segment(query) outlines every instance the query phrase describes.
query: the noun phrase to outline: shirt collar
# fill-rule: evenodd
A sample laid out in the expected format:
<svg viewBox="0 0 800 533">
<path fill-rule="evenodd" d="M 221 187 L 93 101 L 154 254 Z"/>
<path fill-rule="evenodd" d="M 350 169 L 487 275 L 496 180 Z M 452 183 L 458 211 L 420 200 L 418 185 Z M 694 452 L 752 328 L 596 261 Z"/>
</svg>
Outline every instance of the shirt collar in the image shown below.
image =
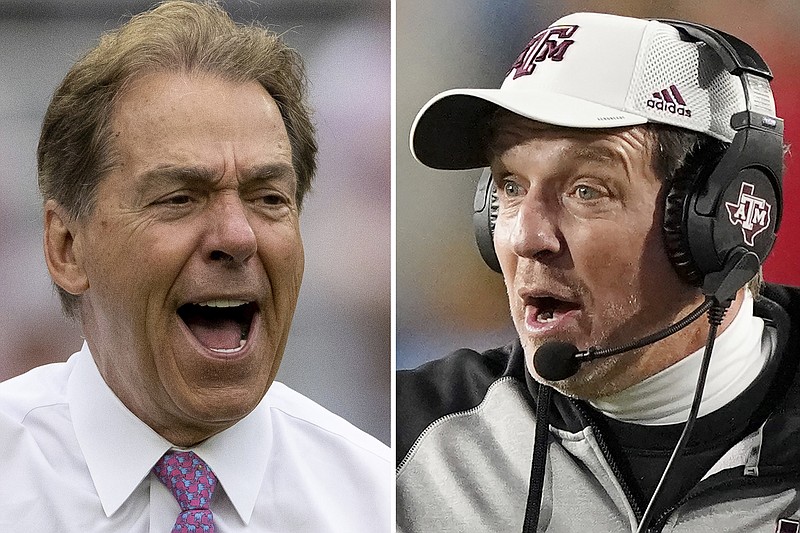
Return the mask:
<svg viewBox="0 0 800 533">
<path fill-rule="evenodd" d="M 253 411 L 234 425 L 192 448 L 196 454 L 209 464 L 243 522 L 248 525 L 262 486 L 267 466 L 267 461 L 272 445 L 271 421 L 265 397 Z"/>
<path fill-rule="evenodd" d="M 68 398 L 75 433 L 105 513 L 109 517 L 119 509 L 143 480 L 147 478 L 153 466 L 173 445 L 135 416 L 118 398 L 104 381 L 95 364 L 88 346 L 85 342 L 81 350 L 76 356 L 76 365 L 68 383 Z M 271 425 L 266 401 L 262 401 L 250 414 L 233 426 L 192 448 L 212 469 L 238 514 L 245 524 L 249 522 L 264 478 L 271 441 Z"/>
</svg>

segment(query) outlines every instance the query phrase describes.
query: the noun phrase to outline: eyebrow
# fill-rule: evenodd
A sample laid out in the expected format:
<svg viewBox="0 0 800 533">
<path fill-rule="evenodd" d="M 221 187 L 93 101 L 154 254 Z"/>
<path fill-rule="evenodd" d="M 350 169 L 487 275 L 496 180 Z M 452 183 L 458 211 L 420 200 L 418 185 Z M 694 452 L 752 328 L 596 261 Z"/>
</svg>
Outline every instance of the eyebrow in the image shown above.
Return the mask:
<svg viewBox="0 0 800 533">
<path fill-rule="evenodd" d="M 157 185 L 180 183 L 202 182 L 206 184 L 212 184 L 220 179 L 218 172 L 210 167 L 189 165 L 187 166 L 166 164 L 143 172 L 140 176 L 140 181 L 137 189 L 139 193 L 143 194 Z M 241 170 L 239 179 L 241 184 L 257 181 L 291 181 L 295 187 L 297 181 L 292 165 L 281 162 L 279 163 L 268 163 Z"/>
<path fill-rule="evenodd" d="M 210 168 L 199 166 L 188 166 L 163 165 L 147 170 L 140 174 L 137 189 L 140 194 L 144 194 L 155 186 L 176 183 L 187 183 L 193 181 L 198 181 L 211 183 L 217 178 L 214 171 Z"/>
<path fill-rule="evenodd" d="M 584 161 L 608 164 L 608 163 L 626 165 L 619 153 L 610 148 L 603 146 L 583 146 L 576 148 L 568 149 L 565 154 L 570 158 L 577 161 Z M 504 168 L 500 157 L 491 158 L 490 165 L 493 169 L 498 168 Z"/>
<path fill-rule="evenodd" d="M 244 182 L 255 180 L 268 180 L 266 181 L 285 179 L 290 179 L 296 183 L 296 175 L 293 166 L 286 163 L 281 162 L 279 163 L 270 163 L 259 165 L 245 169 L 241 173 L 241 181 Z"/>
<path fill-rule="evenodd" d="M 574 150 L 574 158 L 603 163 L 615 162 L 620 163 L 622 162 L 619 153 L 605 146 L 585 146 Z"/>
</svg>

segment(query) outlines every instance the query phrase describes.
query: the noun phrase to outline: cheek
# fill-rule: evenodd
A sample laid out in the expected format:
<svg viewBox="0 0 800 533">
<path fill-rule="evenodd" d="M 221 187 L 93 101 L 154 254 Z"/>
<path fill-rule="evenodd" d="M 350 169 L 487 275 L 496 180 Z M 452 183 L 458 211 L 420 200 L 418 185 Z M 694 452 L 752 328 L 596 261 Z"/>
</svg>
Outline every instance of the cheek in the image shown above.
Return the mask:
<svg viewBox="0 0 800 533">
<path fill-rule="evenodd" d="M 142 335 L 145 329 L 153 327 L 163 328 L 163 320 L 153 321 L 153 317 L 159 317 L 170 290 L 191 255 L 193 243 L 192 235 L 181 228 L 156 228 L 144 225 L 104 225 L 104 234 L 96 236 L 91 245 L 90 265 L 87 271 L 90 286 L 87 294 L 96 315 L 111 318 L 118 323 L 115 328 L 125 327 Z"/>
<path fill-rule="evenodd" d="M 513 278 L 517 263 L 518 257 L 513 251 L 511 243 L 510 224 L 499 220 L 492 232 L 494 249 L 504 277 L 507 284 Z"/>
<path fill-rule="evenodd" d="M 139 253 L 139 245 L 120 227 L 101 220 L 96 226 L 89 241 L 85 247 L 86 261 L 85 268 L 89 279 L 90 291 L 96 292 L 100 290 L 112 290 L 115 286 L 119 287 L 132 286 L 140 276 L 136 274 L 148 270 L 146 262 L 142 264 L 143 259 Z"/>
<path fill-rule="evenodd" d="M 115 283 L 131 289 L 137 286 L 149 287 L 154 289 L 165 284 L 171 284 L 177 276 L 191 254 L 194 247 L 194 238 L 178 228 L 166 228 L 162 231 L 140 231 L 134 232 L 126 231 L 127 228 L 119 228 L 112 233 L 98 249 L 98 263 L 101 270 L 99 279 L 111 280 Z"/>
<path fill-rule="evenodd" d="M 630 276 L 636 272 L 642 256 L 642 241 L 641 236 L 624 232 L 617 232 L 611 231 L 587 236 L 582 242 L 577 242 L 571 247 L 573 251 L 572 255 L 576 268 L 582 268 L 586 277 L 607 280 L 613 284 L 626 282 Z"/>
<path fill-rule="evenodd" d="M 265 233 L 258 246 L 260 259 L 276 293 L 288 299 L 296 299 L 299 292 L 304 270 L 304 252 L 302 240 L 299 232 L 288 228 L 284 231 Z"/>
<path fill-rule="evenodd" d="M 286 267 L 291 273 L 291 281 L 292 291 L 295 301 L 299 293 L 302 282 L 304 271 L 304 251 L 302 243 L 299 237 L 293 246 L 293 253 L 287 258 Z"/>
<path fill-rule="evenodd" d="M 594 249 L 587 245 L 584 271 L 585 281 L 596 303 L 604 302 L 605 312 L 612 313 L 622 310 L 633 311 L 637 304 L 643 283 L 657 280 L 659 276 L 654 271 L 648 271 L 642 260 L 650 253 L 643 247 L 644 242 L 640 234 L 618 236 L 603 243 L 594 242 Z"/>
<path fill-rule="evenodd" d="M 580 268 L 582 277 L 596 302 L 603 302 L 608 313 L 623 310 L 627 313 L 632 313 L 648 302 L 659 302 L 662 306 L 665 299 L 675 298 L 683 288 L 667 256 L 659 227 L 652 225 L 648 232 L 636 231 L 621 231 L 610 233 L 604 238 L 588 239 L 577 248 L 575 259 L 576 268 Z"/>
</svg>

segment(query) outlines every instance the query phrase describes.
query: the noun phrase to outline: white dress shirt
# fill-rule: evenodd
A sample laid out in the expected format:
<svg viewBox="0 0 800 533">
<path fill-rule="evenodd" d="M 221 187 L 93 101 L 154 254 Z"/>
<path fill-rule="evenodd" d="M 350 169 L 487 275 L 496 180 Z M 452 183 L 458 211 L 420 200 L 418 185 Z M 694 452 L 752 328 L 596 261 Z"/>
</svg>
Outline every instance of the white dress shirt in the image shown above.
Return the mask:
<svg viewBox="0 0 800 533">
<path fill-rule="evenodd" d="M 172 445 L 131 413 L 107 386 L 96 367 L 86 344 L 66 362 L 46 365 L 0 384 L 0 532 L 104 532 L 169 533 L 180 511 L 177 501 L 150 470 Z M 239 532 L 370 532 L 391 531 L 390 509 L 394 487 L 392 463 L 388 447 L 283 384 L 275 382 L 258 406 L 237 424 L 192 448 L 213 470 L 219 482 L 211 504 L 217 533 Z"/>
</svg>

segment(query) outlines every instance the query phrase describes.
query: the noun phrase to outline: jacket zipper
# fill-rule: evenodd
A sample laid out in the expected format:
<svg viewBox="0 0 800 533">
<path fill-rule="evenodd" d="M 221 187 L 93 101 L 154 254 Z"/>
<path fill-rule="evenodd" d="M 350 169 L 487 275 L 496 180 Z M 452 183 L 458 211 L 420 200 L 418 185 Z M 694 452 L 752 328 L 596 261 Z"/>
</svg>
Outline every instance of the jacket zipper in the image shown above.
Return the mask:
<svg viewBox="0 0 800 533">
<path fill-rule="evenodd" d="M 641 520 L 643 513 L 638 500 L 631 490 L 618 465 L 611 453 L 599 427 L 594 422 L 593 418 L 579 402 L 571 398 L 569 400 L 589 423 L 599 447 L 615 478 L 619 483 L 628 502 L 634 513 L 637 523 Z"/>
<path fill-rule="evenodd" d="M 662 531 L 668 519 L 676 510 L 684 505 L 694 498 L 716 489 L 724 488 L 726 485 L 735 483 L 739 479 L 738 475 L 734 478 L 726 475 L 724 479 L 719 479 L 718 481 L 712 482 L 713 477 L 708 479 L 707 483 L 699 484 L 692 489 L 682 498 L 669 507 L 662 511 L 653 521 L 647 533 L 658 533 Z M 759 478 L 753 477 L 754 482 Z M 725 475 L 721 473 L 717 475 Z"/>
<path fill-rule="evenodd" d="M 652 525 L 647 528 L 647 533 L 658 533 L 662 531 L 670 515 L 680 507 L 687 503 L 691 499 L 704 493 L 709 491 L 711 487 L 706 487 L 694 493 L 691 491 L 681 499 L 670 507 L 666 509 L 657 517 L 653 520 Z M 724 482 L 720 484 L 716 484 L 713 488 L 719 488 L 724 486 Z"/>
<path fill-rule="evenodd" d="M 678 509 L 686 504 L 691 500 L 713 491 L 722 489 L 723 490 L 729 486 L 736 487 L 742 485 L 757 485 L 763 482 L 767 487 L 769 482 L 776 478 L 788 480 L 794 477 L 795 479 L 800 478 L 797 473 L 788 475 L 777 476 L 773 475 L 769 476 L 747 476 L 718 473 L 688 492 L 689 493 L 673 505 L 663 511 L 659 516 L 654 519 L 652 526 L 648 528 L 648 533 L 656 533 L 661 532 L 666 524 L 667 519 Z M 716 475 L 720 477 L 715 480 Z"/>
</svg>

